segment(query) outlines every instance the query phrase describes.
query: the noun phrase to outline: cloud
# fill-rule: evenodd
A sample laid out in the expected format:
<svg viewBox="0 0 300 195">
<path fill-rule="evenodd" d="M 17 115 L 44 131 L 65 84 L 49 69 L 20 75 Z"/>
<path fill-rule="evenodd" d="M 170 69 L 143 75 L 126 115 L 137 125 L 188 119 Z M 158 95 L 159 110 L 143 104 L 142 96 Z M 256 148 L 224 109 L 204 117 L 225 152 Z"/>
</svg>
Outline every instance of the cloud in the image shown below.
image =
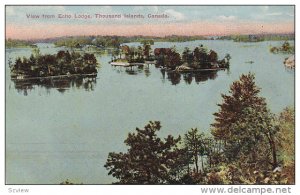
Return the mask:
<svg viewBox="0 0 300 195">
<path fill-rule="evenodd" d="M 236 16 L 234 16 L 230 15 L 230 16 L 221 15 L 217 17 L 219 19 L 217 20 L 226 21 L 232 21 L 236 19 Z"/>
<path fill-rule="evenodd" d="M 183 13 L 176 11 L 173 9 L 168 9 L 163 12 L 171 17 L 176 19 L 177 20 L 181 20 L 185 19 L 185 17 Z"/>
</svg>

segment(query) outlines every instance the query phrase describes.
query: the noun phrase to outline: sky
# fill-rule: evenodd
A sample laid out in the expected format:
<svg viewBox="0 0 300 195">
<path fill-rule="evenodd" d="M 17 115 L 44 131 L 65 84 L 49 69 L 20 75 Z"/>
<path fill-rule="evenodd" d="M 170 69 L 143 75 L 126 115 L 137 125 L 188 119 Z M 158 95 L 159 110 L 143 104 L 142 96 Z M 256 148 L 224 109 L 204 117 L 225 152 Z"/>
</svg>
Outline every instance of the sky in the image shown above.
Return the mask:
<svg viewBox="0 0 300 195">
<path fill-rule="evenodd" d="M 112 35 L 129 36 L 136 35 L 155 36 L 178 35 L 197 35 L 212 36 L 238 34 L 288 33 L 294 33 L 294 6 L 6 6 L 6 38 L 21 39 L 33 39 L 50 38 L 64 36 L 89 35 Z M 94 14 L 109 15 L 119 15 L 122 17 L 113 19 L 105 18 L 96 18 Z M 141 15 L 145 18 L 126 18 L 123 14 Z M 148 17 L 148 15 L 162 15 L 167 18 L 158 18 Z M 83 15 L 89 15 L 91 18 L 77 18 Z M 39 16 L 39 18 L 33 18 L 29 15 Z M 70 18 L 58 17 L 68 15 Z"/>
</svg>

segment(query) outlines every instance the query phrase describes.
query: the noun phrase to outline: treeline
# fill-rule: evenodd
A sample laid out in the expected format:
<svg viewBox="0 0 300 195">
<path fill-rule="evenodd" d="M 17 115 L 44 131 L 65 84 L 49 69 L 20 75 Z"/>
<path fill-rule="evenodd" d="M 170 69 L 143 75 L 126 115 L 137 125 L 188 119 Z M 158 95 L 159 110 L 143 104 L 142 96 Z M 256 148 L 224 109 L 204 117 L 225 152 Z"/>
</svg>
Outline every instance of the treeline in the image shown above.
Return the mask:
<svg viewBox="0 0 300 195">
<path fill-rule="evenodd" d="M 295 39 L 295 35 L 293 34 L 263 34 L 259 35 L 235 35 L 223 36 L 216 38 L 219 40 L 232 40 L 236 42 L 253 42 L 270 41 L 282 41 L 293 40 Z"/>
<path fill-rule="evenodd" d="M 7 39 L 5 42 L 6 49 L 7 48 L 14 48 L 29 47 L 36 47 L 38 46 L 34 45 L 34 43 L 29 41 L 21 40 Z"/>
<path fill-rule="evenodd" d="M 209 50 L 202 45 L 194 48 L 193 50 L 187 47 L 185 47 L 181 55 L 177 50 L 175 46 L 171 48 L 155 48 L 153 52 L 151 45 L 155 44 L 153 40 L 145 40 L 141 42 L 142 45 L 136 47 L 132 46 L 124 45 L 114 51 L 112 57 L 112 62 L 144 63 L 146 61 L 155 61 L 156 66 L 165 68 L 173 70 L 184 71 L 189 71 L 199 69 L 208 69 L 229 68 L 231 56 L 227 53 L 224 58 L 221 60 L 215 50 Z"/>
<path fill-rule="evenodd" d="M 49 54 L 41 55 L 39 49 L 34 49 L 33 54 L 28 58 L 24 57 L 22 58 L 18 57 L 14 63 L 10 63 L 10 66 L 12 78 L 42 77 L 51 76 L 65 75 L 78 74 L 88 74 L 97 73 L 96 64 L 97 66 L 97 61 L 94 54 L 85 53 L 82 55 L 79 53 L 72 51 L 71 53 L 68 51 L 58 51 L 57 54 L 52 54 L 54 55 Z"/>
<path fill-rule="evenodd" d="M 61 38 L 55 41 L 54 44 L 59 47 L 60 46 L 64 46 L 74 48 L 78 48 L 82 47 L 86 45 L 92 45 L 97 47 L 106 48 L 112 47 L 113 48 L 118 48 L 121 44 L 125 43 L 136 42 L 141 42 L 151 40 L 157 42 L 181 42 L 199 40 L 206 40 L 207 38 L 203 36 L 181 36 L 174 35 L 170 36 L 161 37 L 147 36 L 132 36 L 128 37 L 124 36 L 85 36 L 65 37 Z"/>
<path fill-rule="evenodd" d="M 231 57 L 228 53 L 223 59 L 219 59 L 217 52 L 213 50 L 209 50 L 202 45 L 198 46 L 200 47 L 195 47 L 193 50 L 187 47 L 185 47 L 182 54 L 178 53 L 175 47 L 171 48 L 156 48 L 154 51 L 154 56 L 157 61 L 157 65 L 171 69 L 175 69 L 179 71 L 187 71 L 201 69 L 212 69 L 225 68 L 229 68 L 229 64 Z"/>
<path fill-rule="evenodd" d="M 117 184 L 295 184 L 295 147 L 294 136 L 295 114 L 293 108 L 287 108 L 278 115 L 274 115 L 268 110 L 265 98 L 259 96 L 260 89 L 256 86 L 253 73 L 242 76 L 230 86 L 229 95 L 222 94 L 223 101 L 219 105 L 219 111 L 214 114 L 215 120 L 212 125 L 211 135 L 206 134 L 196 128 L 191 128 L 185 135 L 176 137 L 169 135 L 165 138 L 160 138 L 157 134 L 162 124 L 158 121 L 151 121 L 143 128 L 136 128 L 136 132 L 130 133 L 124 142 L 128 147 L 128 151 L 119 153 L 113 152 L 109 153 L 105 166 L 109 174 L 118 179 Z"/>
</svg>

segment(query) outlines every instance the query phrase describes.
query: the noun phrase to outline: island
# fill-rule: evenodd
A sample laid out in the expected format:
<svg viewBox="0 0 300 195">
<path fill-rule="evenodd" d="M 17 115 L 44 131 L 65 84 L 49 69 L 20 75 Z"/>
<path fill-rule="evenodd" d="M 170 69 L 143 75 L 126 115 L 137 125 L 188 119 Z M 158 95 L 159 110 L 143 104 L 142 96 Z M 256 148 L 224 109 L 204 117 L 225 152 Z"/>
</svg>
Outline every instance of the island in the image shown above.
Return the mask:
<svg viewBox="0 0 300 195">
<path fill-rule="evenodd" d="M 171 70 L 181 72 L 187 72 L 208 71 L 224 69 L 229 68 L 229 62 L 231 58 L 230 54 L 226 54 L 224 58 L 220 60 L 219 59 L 217 52 L 211 49 L 209 50 L 202 45 L 198 46 L 200 47 L 196 47 L 192 50 L 186 46 L 181 55 L 176 51 L 176 48 L 156 48 L 154 51 L 155 58 L 157 61 L 157 66 L 167 70 Z"/>
<path fill-rule="evenodd" d="M 7 48 L 36 48 L 37 46 L 32 42 L 23 40 L 19 40 L 7 39 L 5 42 L 6 49 Z"/>
<path fill-rule="evenodd" d="M 295 35 L 293 34 L 249 34 L 247 35 L 234 35 L 220 36 L 216 37 L 216 40 L 232 40 L 235 42 L 245 42 L 245 43 L 249 42 L 253 42 L 272 41 L 282 41 L 293 40 L 295 39 Z"/>
<path fill-rule="evenodd" d="M 94 54 L 84 53 L 83 54 L 76 52 L 72 51 L 72 52 L 61 50 L 54 54 L 46 54 L 42 55 L 37 47 L 33 52 L 29 58 L 23 57 L 24 58 L 17 57 L 14 63 L 10 63 L 11 77 L 13 79 L 21 80 L 22 79 L 50 78 L 57 78 L 77 76 L 82 76 L 97 75 L 97 60 Z"/>
<path fill-rule="evenodd" d="M 211 49 L 208 49 L 201 44 L 201 45 L 192 49 L 186 47 L 181 55 L 177 50 L 175 46 L 171 48 L 155 48 L 153 52 L 150 45 L 154 45 L 154 41 L 143 41 L 141 46 L 136 47 L 123 45 L 113 53 L 112 59 L 110 63 L 114 66 L 118 66 L 129 67 L 138 66 L 146 64 L 154 64 L 158 68 L 169 71 L 186 72 L 211 71 L 223 69 L 228 69 L 231 56 L 227 53 L 223 59 L 219 59 L 217 52 Z"/>
<path fill-rule="evenodd" d="M 279 47 L 272 47 L 270 48 L 270 52 L 275 54 L 279 53 L 288 54 L 294 54 L 295 47 L 292 45 L 287 41 L 286 41 Z"/>
<path fill-rule="evenodd" d="M 284 63 L 284 65 L 288 68 L 294 69 L 295 67 L 295 55 L 293 55 L 287 58 L 285 58 Z"/>
</svg>

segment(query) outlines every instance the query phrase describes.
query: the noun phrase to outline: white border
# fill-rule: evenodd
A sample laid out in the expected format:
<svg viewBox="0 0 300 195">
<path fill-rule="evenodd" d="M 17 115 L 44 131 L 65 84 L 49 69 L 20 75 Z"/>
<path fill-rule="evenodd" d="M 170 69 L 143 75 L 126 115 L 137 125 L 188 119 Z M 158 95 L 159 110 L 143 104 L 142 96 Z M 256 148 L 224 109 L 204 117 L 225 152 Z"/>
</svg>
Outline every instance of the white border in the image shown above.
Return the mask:
<svg viewBox="0 0 300 195">
<path fill-rule="evenodd" d="M 48 195 L 59 194 L 86 194 L 91 195 L 95 194 L 99 195 L 104 194 L 152 194 L 172 194 L 176 195 L 189 194 L 201 194 L 200 188 L 204 186 L 197 185 L 193 186 L 121 186 L 96 185 L 62 186 L 57 185 L 53 186 L 35 185 L 29 185 L 25 186 L 17 185 L 4 185 L 4 161 L 5 163 L 4 154 L 4 130 L 4 116 L 5 78 L 4 64 L 5 46 L 4 39 L 5 35 L 4 22 L 5 4 L 37 4 L 42 5 L 41 0 L 29 0 L 25 1 L 15 0 L 1 0 L 0 21 L 1 35 L 0 44 L 1 42 L 0 61 L 2 66 L 0 70 L 1 74 L 0 79 L 2 89 L 0 97 L 0 106 L 2 110 L 0 117 L 1 130 L 0 139 L 1 145 L 2 147 L 0 151 L 0 194 L 14 194 L 9 192 L 9 188 L 15 188 L 13 189 L 24 188 L 29 188 L 29 193 L 21 193 L 24 194 Z M 296 59 L 297 59 L 299 40 L 298 36 L 299 28 L 299 21 L 297 18 L 297 4 L 296 0 L 278 0 L 274 1 L 258 0 L 245 1 L 229 0 L 225 2 L 221 0 L 212 0 L 203 2 L 191 0 L 187 0 L 180 2 L 177 1 L 163 0 L 142 1 L 138 0 L 131 1 L 113 0 L 100 1 L 92 0 L 84 0 L 86 1 L 75 0 L 71 1 L 51 0 L 45 4 L 62 4 L 66 5 L 71 4 L 99 4 L 103 5 L 126 4 L 155 4 L 153 5 L 166 4 L 178 5 L 197 4 L 204 5 L 209 3 L 209 5 L 219 4 L 223 5 L 227 4 L 234 5 L 242 5 L 241 3 L 249 5 L 249 4 L 256 5 L 266 5 L 270 4 L 274 5 L 287 4 L 296 5 L 295 9 L 296 9 Z M 300 194 L 300 189 L 299 185 L 283 187 L 292 187 L 292 194 Z M 299 78 L 296 77 L 296 99 L 300 91 L 299 82 Z M 299 155 L 296 154 L 296 169 L 297 171 L 300 165 L 299 161 L 300 161 Z M 296 121 L 298 121 L 299 107 L 296 102 Z M 299 174 L 296 170 L 296 179 L 297 184 L 300 184 L 300 178 Z M 296 140 L 299 139 L 299 133 L 297 133 L 297 122 L 296 124 Z M 300 151 L 300 148 L 296 141 L 296 152 Z M 265 186 L 275 188 L 280 186 Z M 227 188 L 232 186 L 220 186 Z M 296 67 L 296 76 L 298 71 Z M 205 186 L 209 188 L 214 186 Z"/>
</svg>

